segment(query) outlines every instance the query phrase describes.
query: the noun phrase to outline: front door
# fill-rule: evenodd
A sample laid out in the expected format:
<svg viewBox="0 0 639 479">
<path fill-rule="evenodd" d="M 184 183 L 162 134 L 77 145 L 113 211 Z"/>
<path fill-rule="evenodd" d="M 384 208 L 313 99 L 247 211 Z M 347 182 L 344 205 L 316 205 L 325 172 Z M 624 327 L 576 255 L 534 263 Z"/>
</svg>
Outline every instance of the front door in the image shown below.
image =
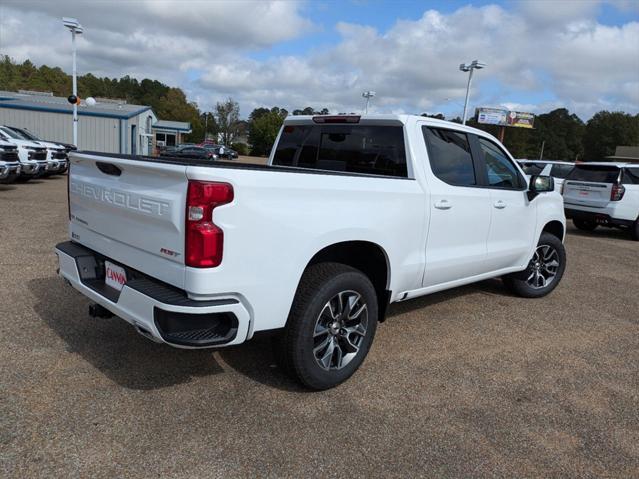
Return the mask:
<svg viewBox="0 0 639 479">
<path fill-rule="evenodd" d="M 433 286 L 471 277 L 482 273 L 485 269 L 486 247 L 490 222 L 490 195 L 488 190 L 479 186 L 476 164 L 472 156 L 468 135 L 459 131 L 423 126 L 422 131 L 426 142 L 429 162 L 424 166 L 432 171 L 428 185 L 430 196 L 430 218 L 426 248 L 426 261 L 423 282 L 424 287 Z"/>
<path fill-rule="evenodd" d="M 529 260 L 531 241 L 534 236 L 536 224 L 536 202 L 528 200 L 526 192 L 528 188 L 525 179 L 505 152 L 499 145 L 486 138 L 476 137 L 476 150 L 479 154 L 485 183 L 490 195 L 490 210 L 491 214 L 490 227 L 487 244 L 487 252 L 485 270 L 489 272 L 524 264 Z"/>
</svg>

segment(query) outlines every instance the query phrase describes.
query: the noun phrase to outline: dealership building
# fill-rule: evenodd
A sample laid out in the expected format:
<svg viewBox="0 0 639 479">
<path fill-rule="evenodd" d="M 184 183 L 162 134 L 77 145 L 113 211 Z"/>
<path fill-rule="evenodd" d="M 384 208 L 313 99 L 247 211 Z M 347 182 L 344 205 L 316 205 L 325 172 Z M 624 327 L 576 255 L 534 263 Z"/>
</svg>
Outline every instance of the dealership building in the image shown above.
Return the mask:
<svg viewBox="0 0 639 479">
<path fill-rule="evenodd" d="M 181 135 L 190 132 L 190 124 L 181 122 L 159 121 L 150 106 L 128 104 L 124 101 L 96 98 L 95 105 L 87 105 L 83 99 L 78 107 L 78 149 L 111 153 L 149 155 L 154 153 L 156 133 L 165 141 L 169 138 L 177 143 L 181 142 Z M 0 91 L 0 125 L 14 126 L 27 129 L 42 139 L 67 143 L 73 143 L 73 122 L 72 118 L 73 106 L 63 97 L 57 97 L 49 93 L 24 91 L 14 92 Z"/>
</svg>

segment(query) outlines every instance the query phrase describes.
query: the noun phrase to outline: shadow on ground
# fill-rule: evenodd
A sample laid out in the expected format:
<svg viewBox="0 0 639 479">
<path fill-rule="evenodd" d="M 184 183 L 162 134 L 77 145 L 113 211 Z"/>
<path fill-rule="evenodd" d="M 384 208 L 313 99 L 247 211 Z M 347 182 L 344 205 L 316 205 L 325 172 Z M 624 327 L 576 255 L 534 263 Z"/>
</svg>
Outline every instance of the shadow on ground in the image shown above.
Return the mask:
<svg viewBox="0 0 639 479">
<path fill-rule="evenodd" d="M 29 288 L 36 298 L 34 309 L 39 316 L 67 345 L 67 351 L 79 354 L 90 364 L 122 387 L 139 390 L 153 390 L 187 382 L 193 377 L 215 375 L 224 371 L 215 359 L 213 350 L 186 350 L 155 343 L 137 334 L 130 325 L 117 317 L 106 319 L 91 318 L 87 312 L 89 302 L 83 297 L 57 277 L 30 280 Z M 265 385 L 287 391 L 305 391 L 279 367 L 275 358 L 276 334 L 258 334 L 246 344 L 234 347 L 217 349 L 219 356 L 229 367 L 252 380 Z M 499 280 L 488 280 L 480 283 L 438 293 L 390 306 L 388 320 L 411 311 L 470 294 L 477 293 L 504 295 L 508 294 Z"/>
<path fill-rule="evenodd" d="M 224 372 L 215 359 L 211 350 L 182 350 L 155 343 L 137 334 L 132 327 L 119 318 L 99 319 L 92 318 L 87 314 L 88 301 L 60 279 L 55 277 L 30 280 L 28 286 L 36 299 L 34 309 L 39 316 L 67 345 L 67 351 L 81 355 L 85 360 L 112 380 L 125 388 L 141 390 L 152 390 L 187 382 L 193 377 L 213 375 Z"/>
</svg>

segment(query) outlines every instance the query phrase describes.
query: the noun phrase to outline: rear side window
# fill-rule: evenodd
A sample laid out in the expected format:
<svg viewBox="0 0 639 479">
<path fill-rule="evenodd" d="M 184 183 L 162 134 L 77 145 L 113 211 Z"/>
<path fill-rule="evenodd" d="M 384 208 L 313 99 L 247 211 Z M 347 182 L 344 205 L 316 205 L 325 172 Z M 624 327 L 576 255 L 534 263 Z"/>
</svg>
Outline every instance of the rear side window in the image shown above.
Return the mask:
<svg viewBox="0 0 639 479">
<path fill-rule="evenodd" d="M 522 163 L 522 168 L 527 175 L 538 175 L 542 172 L 546 165 L 541 163 L 536 163 L 528 162 L 526 163 Z"/>
<path fill-rule="evenodd" d="M 623 182 L 627 184 L 639 184 L 639 168 L 626 168 L 625 167 L 624 172 Z"/>
<path fill-rule="evenodd" d="M 294 166 L 311 169 L 348 172 L 398 177 L 407 177 L 407 169 L 403 127 L 399 126 L 353 125 L 286 125 L 283 129 L 274 155 L 273 164 L 281 166 Z"/>
<path fill-rule="evenodd" d="M 430 164 L 433 172 L 439 179 L 449 184 L 457 186 L 473 186 L 477 184 L 475 171 L 469 143 L 467 135 L 463 133 L 451 130 L 439 129 L 423 126 L 422 130 L 426 142 Z"/>
<path fill-rule="evenodd" d="M 574 167 L 573 165 L 554 164 L 551 169 L 550 175 L 556 178 L 563 179 L 567 177 Z"/>
<path fill-rule="evenodd" d="M 619 168 L 614 166 L 576 165 L 567 177 L 568 180 L 585 181 L 607 183 L 616 183 L 619 175 Z"/>
</svg>

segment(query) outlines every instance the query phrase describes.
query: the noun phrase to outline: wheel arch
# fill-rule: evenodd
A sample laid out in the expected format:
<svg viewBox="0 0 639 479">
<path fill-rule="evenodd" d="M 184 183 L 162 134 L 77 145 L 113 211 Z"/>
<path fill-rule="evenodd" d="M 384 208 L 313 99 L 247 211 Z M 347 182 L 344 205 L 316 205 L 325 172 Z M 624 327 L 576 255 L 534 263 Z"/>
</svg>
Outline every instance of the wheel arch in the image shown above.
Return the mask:
<svg viewBox="0 0 639 479">
<path fill-rule="evenodd" d="M 390 262 L 386 251 L 378 244 L 368 241 L 355 240 L 335 243 L 324 247 L 313 256 L 307 264 L 304 271 L 314 264 L 329 262 L 341 263 L 359 270 L 369 278 L 375 289 L 378 299 L 379 322 L 384 321 L 387 308 L 391 298 L 390 283 L 391 275 Z"/>
<path fill-rule="evenodd" d="M 553 220 L 546 223 L 543 228 L 542 233 L 546 232 L 555 236 L 561 241 L 563 242 L 565 235 L 565 228 L 561 221 Z"/>
</svg>

